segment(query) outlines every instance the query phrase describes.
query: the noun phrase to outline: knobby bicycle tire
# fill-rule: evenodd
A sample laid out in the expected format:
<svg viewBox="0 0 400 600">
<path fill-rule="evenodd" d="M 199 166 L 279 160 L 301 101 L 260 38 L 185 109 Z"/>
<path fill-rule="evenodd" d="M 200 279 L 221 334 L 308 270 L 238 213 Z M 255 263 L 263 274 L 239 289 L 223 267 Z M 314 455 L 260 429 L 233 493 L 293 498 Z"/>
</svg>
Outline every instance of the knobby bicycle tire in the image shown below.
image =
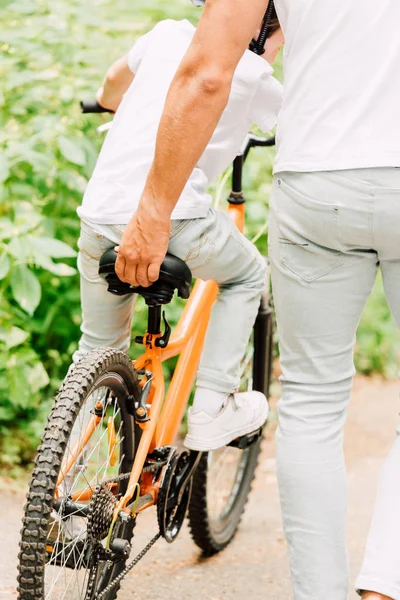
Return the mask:
<svg viewBox="0 0 400 600">
<path fill-rule="evenodd" d="M 188 512 L 189 526 L 193 540 L 207 557 L 222 551 L 232 540 L 236 534 L 248 499 L 257 466 L 262 441 L 261 439 L 245 450 L 234 450 L 238 453 L 242 453 L 241 462 L 238 468 L 236 486 L 229 501 L 229 505 L 220 519 L 211 519 L 208 492 L 211 453 L 204 453 L 194 475 L 191 499 Z M 271 307 L 262 304 L 254 328 L 252 338 L 253 349 L 252 378 L 252 388 L 263 392 L 268 398 L 270 385 L 273 356 L 273 313 Z"/>
<path fill-rule="evenodd" d="M 61 467 L 64 454 L 77 417 L 86 400 L 104 377 L 115 378 L 123 383 L 131 398 L 137 399 L 140 392 L 136 373 L 128 356 L 122 352 L 108 348 L 93 351 L 87 355 L 73 368 L 64 381 L 48 419 L 35 462 L 24 512 L 21 536 L 18 572 L 19 600 L 44 600 L 49 597 L 45 593 L 46 545 L 55 496 L 56 484 Z M 121 451 L 121 461 L 118 465 L 119 472 L 129 473 L 132 466 L 138 441 L 131 408 L 125 400 L 115 398 L 119 408 L 122 434 Z M 109 573 L 102 587 L 119 573 L 124 564 L 117 564 Z M 107 600 L 116 598 L 118 587 L 107 596 Z M 125 492 L 126 482 L 121 482 L 119 492 Z M 84 594 L 76 600 L 84 600 Z M 68 600 L 75 600 L 69 594 Z"/>
</svg>

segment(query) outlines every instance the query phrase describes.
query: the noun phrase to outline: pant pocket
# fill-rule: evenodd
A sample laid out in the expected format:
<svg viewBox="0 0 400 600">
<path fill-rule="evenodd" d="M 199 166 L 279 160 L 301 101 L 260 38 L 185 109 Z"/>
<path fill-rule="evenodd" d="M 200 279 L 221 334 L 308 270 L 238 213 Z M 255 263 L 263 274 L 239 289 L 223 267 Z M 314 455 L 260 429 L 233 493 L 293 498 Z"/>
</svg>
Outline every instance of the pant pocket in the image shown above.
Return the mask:
<svg viewBox="0 0 400 600">
<path fill-rule="evenodd" d="M 78 248 L 80 252 L 89 258 L 99 261 L 102 254 L 108 249 L 109 245 L 108 241 L 102 234 L 98 233 L 82 221 L 81 226 L 80 236 L 78 240 Z"/>
<path fill-rule="evenodd" d="M 213 224 L 213 219 L 207 218 L 200 218 L 198 219 L 191 219 L 180 221 L 175 220 L 171 222 L 171 228 L 169 252 L 180 258 L 186 263 L 193 273 L 195 277 L 199 276 L 197 271 L 209 263 L 214 254 L 215 248 L 215 244 L 208 233 Z"/>
<path fill-rule="evenodd" d="M 171 241 L 179 234 L 190 224 L 191 220 L 192 219 L 187 219 L 183 220 L 173 219 L 171 222 L 170 237 L 170 241 Z"/>
<path fill-rule="evenodd" d="M 103 235 L 98 233 L 85 223 L 82 222 L 80 236 L 78 242 L 78 248 L 79 250 L 77 262 L 78 270 L 81 276 L 86 280 L 92 282 L 104 281 L 99 276 L 98 272 L 100 259 L 104 252 L 114 245 L 115 245 Z"/>
<path fill-rule="evenodd" d="M 195 224 L 198 234 L 188 250 L 184 260 L 187 264 L 193 273 L 207 265 L 213 257 L 215 248 L 214 242 L 209 238 L 204 230 L 196 222 Z"/>
<path fill-rule="evenodd" d="M 283 176 L 278 176 L 274 184 L 273 202 L 271 208 L 275 213 L 277 228 L 277 242 L 279 246 L 279 254 L 281 262 L 296 275 L 307 282 L 311 282 L 326 275 L 343 264 L 343 256 L 338 249 L 338 235 L 337 231 L 338 215 L 338 206 L 333 203 L 325 196 L 322 201 L 313 199 L 313 190 L 310 185 L 310 197 L 295 188 L 295 175 L 289 177 L 290 182 Z"/>
</svg>

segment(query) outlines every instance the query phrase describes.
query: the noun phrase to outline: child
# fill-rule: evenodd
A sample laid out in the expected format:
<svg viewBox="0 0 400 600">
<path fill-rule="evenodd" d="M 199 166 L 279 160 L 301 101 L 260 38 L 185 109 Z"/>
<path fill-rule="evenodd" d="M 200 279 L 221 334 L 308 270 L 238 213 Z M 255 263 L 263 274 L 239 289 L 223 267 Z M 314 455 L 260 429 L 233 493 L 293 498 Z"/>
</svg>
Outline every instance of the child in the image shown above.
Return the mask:
<svg viewBox="0 0 400 600">
<path fill-rule="evenodd" d="M 199 368 L 194 403 L 189 413 L 186 447 L 196 450 L 212 450 L 227 444 L 237 437 L 252 432 L 264 424 L 269 413 L 265 395 L 255 391 L 235 394 L 239 382 L 239 369 L 257 313 L 265 283 L 265 262 L 254 246 L 239 232 L 228 215 L 211 208 L 211 198 L 206 192 L 207 184 L 222 173 L 240 150 L 248 130 L 254 122 L 266 132 L 275 126 L 281 102 L 281 86 L 272 76 L 273 70 L 265 58 L 273 62 L 284 40 L 276 17 L 271 24 L 264 57 L 247 50 L 236 71 L 228 104 L 210 142 L 192 174 L 172 214 L 169 252 L 185 260 L 196 278 L 216 280 L 220 293 L 212 311 L 211 319 Z M 98 103 L 116 113 L 78 213 L 82 221 L 78 263 L 81 276 L 82 314 L 82 336 L 74 360 L 78 360 L 85 353 L 97 347 L 110 346 L 127 351 L 130 344 L 131 320 L 134 298 L 130 296 L 116 297 L 107 292 L 107 285 L 98 275 L 99 260 L 104 251 L 119 244 L 123 231 L 137 207 L 154 155 L 156 135 L 166 96 L 173 77 L 193 37 L 195 29 L 188 21 L 167 20 L 160 23 L 137 42 L 128 55 L 115 63 L 109 70 L 97 97 Z"/>
</svg>

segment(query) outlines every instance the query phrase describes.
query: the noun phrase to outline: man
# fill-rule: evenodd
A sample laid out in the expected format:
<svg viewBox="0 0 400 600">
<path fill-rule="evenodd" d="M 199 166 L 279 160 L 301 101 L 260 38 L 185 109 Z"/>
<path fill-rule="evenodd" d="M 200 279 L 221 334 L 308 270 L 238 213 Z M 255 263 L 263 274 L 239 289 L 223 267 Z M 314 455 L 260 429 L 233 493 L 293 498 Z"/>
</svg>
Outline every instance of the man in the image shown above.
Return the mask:
<svg viewBox="0 0 400 600">
<path fill-rule="evenodd" d="M 270 249 L 281 353 L 283 394 L 278 435 L 278 473 L 285 530 L 289 547 L 295 600 L 347 600 L 348 582 L 345 541 L 346 483 L 342 446 L 342 429 L 353 376 L 352 352 L 357 324 L 380 263 L 389 304 L 400 323 L 400 248 L 397 225 L 400 221 L 400 124 L 400 2 L 394 0 L 279 0 L 275 3 L 285 36 L 285 92 L 278 130 L 278 152 L 271 210 Z M 186 182 L 212 134 L 227 101 L 233 72 L 266 9 L 267 0 L 209 0 L 193 41 L 172 84 L 158 132 L 156 154 L 139 207 L 123 236 L 117 268 L 120 278 L 143 286 L 155 281 L 168 244 L 170 216 Z M 400 444 L 397 440 L 384 468 L 363 567 L 357 586 L 364 600 L 400 599 Z"/>
</svg>

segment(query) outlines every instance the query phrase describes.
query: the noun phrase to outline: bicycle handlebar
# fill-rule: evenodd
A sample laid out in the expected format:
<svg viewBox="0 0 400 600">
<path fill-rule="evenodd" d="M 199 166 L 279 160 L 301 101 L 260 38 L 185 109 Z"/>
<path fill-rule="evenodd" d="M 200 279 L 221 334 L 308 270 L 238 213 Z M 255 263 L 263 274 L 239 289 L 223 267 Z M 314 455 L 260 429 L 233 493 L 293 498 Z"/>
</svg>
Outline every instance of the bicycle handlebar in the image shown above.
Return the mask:
<svg viewBox="0 0 400 600">
<path fill-rule="evenodd" d="M 242 151 L 233 161 L 232 182 L 232 194 L 234 194 L 241 199 L 243 199 L 242 183 L 243 167 L 246 160 L 251 149 L 255 147 L 270 147 L 275 145 L 275 136 L 268 138 L 249 133 Z"/>
<path fill-rule="evenodd" d="M 113 111 L 103 107 L 98 103 L 96 99 L 87 99 L 80 102 L 82 113 L 112 113 Z"/>
<path fill-rule="evenodd" d="M 276 141 L 275 136 L 268 138 L 249 133 L 247 141 L 245 148 L 243 152 L 243 157 L 245 161 L 250 150 L 255 147 L 271 147 L 275 145 Z"/>
</svg>

